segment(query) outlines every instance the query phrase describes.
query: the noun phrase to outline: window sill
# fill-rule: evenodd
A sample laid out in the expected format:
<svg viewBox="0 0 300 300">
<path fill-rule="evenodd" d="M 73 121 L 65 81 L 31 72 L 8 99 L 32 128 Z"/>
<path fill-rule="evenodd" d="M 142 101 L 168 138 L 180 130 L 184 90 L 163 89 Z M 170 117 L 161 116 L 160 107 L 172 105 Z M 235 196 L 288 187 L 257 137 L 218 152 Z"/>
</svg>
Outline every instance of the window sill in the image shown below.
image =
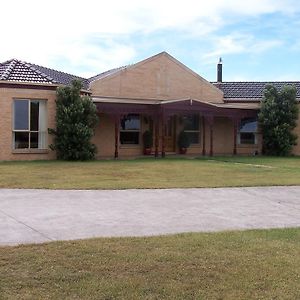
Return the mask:
<svg viewBox="0 0 300 300">
<path fill-rule="evenodd" d="M 240 148 L 257 148 L 258 146 L 258 144 L 238 144 L 237 147 Z"/>
<path fill-rule="evenodd" d="M 139 148 L 142 146 L 139 144 L 122 144 L 124 145 L 120 144 L 119 148 L 122 149 L 130 149 L 135 148 Z"/>
<path fill-rule="evenodd" d="M 13 149 L 12 152 L 12 154 L 48 154 L 49 152 L 49 150 L 47 149 Z"/>
</svg>

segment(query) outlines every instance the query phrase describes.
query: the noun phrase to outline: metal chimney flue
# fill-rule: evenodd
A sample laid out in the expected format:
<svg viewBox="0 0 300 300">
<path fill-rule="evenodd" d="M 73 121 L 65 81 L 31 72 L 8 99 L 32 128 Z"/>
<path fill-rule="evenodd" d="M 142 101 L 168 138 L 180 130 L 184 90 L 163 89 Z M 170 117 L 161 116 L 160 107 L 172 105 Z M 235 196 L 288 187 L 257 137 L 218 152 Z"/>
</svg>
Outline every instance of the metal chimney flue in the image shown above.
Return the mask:
<svg viewBox="0 0 300 300">
<path fill-rule="evenodd" d="M 222 83 L 222 59 L 220 56 L 219 61 L 219 62 L 217 66 L 217 81 L 218 83 Z"/>
</svg>

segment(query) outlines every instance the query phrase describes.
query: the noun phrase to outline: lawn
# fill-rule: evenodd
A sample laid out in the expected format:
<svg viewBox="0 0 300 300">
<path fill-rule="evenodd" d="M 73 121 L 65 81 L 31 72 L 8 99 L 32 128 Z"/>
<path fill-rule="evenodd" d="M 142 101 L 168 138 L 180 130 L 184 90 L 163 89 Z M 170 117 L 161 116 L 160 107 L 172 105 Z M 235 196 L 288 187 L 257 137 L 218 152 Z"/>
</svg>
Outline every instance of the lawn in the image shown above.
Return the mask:
<svg viewBox="0 0 300 300">
<path fill-rule="evenodd" d="M 0 299 L 7 299 L 236 299 L 300 299 L 300 229 L 275 229 L 232 232 L 210 233 L 195 233 L 143 238 L 106 238 L 32 245 L 25 245 L 14 247 L 0 247 Z"/>
<path fill-rule="evenodd" d="M 156 159 L 152 158 L 129 160 L 115 160 L 84 162 L 44 161 L 24 162 L 0 162 L 0 188 L 35 188 L 58 189 L 116 189 L 139 188 L 172 188 L 252 186 L 287 185 L 300 185 L 300 157 L 279 158 L 271 157 L 216 157 L 194 159 L 182 158 L 176 158 Z"/>
</svg>

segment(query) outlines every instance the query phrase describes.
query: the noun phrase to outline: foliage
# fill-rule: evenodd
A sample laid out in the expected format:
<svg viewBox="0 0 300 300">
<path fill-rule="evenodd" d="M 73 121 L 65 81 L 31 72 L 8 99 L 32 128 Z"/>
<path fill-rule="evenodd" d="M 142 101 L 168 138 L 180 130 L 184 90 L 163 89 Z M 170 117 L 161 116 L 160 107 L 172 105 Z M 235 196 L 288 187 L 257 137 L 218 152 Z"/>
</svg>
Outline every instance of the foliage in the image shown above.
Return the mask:
<svg viewBox="0 0 300 300">
<path fill-rule="evenodd" d="M 146 130 L 143 135 L 143 140 L 144 148 L 147 149 L 151 148 L 153 145 L 153 136 L 151 131 L 147 130 Z"/>
<path fill-rule="evenodd" d="M 188 148 L 190 145 L 190 140 L 188 135 L 185 131 L 181 131 L 179 134 L 178 140 L 178 144 L 179 148 Z"/>
<path fill-rule="evenodd" d="M 81 96 L 82 83 L 78 80 L 74 80 L 70 86 L 60 87 L 57 89 L 56 112 L 56 129 L 49 129 L 49 133 L 55 135 L 54 144 L 50 145 L 51 150 L 56 150 L 58 159 L 69 160 L 89 160 L 94 158 L 96 151 L 96 146 L 91 143 L 91 139 L 94 134 L 94 129 L 97 123 L 98 119 L 95 106 L 89 96 Z"/>
<path fill-rule="evenodd" d="M 265 89 L 260 111 L 259 116 L 259 120 L 263 135 L 263 150 L 265 154 L 280 156 L 285 156 L 290 154 L 293 146 L 296 145 L 297 135 L 293 134 L 293 130 L 296 126 L 296 122 L 298 118 L 298 105 L 296 99 L 296 88 L 293 86 L 284 86 L 280 92 L 273 85 L 267 85 Z"/>
</svg>

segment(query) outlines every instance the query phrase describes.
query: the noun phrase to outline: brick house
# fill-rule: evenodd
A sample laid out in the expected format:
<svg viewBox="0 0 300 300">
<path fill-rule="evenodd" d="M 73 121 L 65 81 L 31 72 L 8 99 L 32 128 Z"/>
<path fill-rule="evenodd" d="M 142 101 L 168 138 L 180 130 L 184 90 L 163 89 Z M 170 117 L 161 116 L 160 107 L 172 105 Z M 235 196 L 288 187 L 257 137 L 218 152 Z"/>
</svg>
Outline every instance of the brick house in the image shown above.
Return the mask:
<svg viewBox="0 0 300 300">
<path fill-rule="evenodd" d="M 192 143 L 188 150 L 188 154 L 199 155 L 250 155 L 261 152 L 262 138 L 257 125 L 257 114 L 265 85 L 270 83 L 279 88 L 286 84 L 295 84 L 297 89 L 297 98 L 300 99 L 300 82 L 226 82 L 222 82 L 222 62 L 218 64 L 218 79 L 215 83 L 207 81 L 167 53 L 163 52 L 135 64 L 110 70 L 88 79 L 13 59 L 0 64 L 0 160 L 54 159 L 56 154 L 47 147 L 52 141 L 52 137 L 48 136 L 47 129 L 55 127 L 55 106 L 56 90 L 58 86 L 70 84 L 73 79 L 80 79 L 83 83 L 84 88 L 82 92 L 90 94 L 97 108 L 100 120 L 93 141 L 98 149 L 98 158 L 139 156 L 143 154 L 142 134 L 147 130 L 152 131 L 154 140 L 153 155 L 162 156 L 179 152 L 177 143 L 179 132 L 186 131 Z M 293 154 L 300 155 L 300 146 L 296 145 L 293 150 Z M 300 137 L 300 123 L 295 131 Z"/>
</svg>

